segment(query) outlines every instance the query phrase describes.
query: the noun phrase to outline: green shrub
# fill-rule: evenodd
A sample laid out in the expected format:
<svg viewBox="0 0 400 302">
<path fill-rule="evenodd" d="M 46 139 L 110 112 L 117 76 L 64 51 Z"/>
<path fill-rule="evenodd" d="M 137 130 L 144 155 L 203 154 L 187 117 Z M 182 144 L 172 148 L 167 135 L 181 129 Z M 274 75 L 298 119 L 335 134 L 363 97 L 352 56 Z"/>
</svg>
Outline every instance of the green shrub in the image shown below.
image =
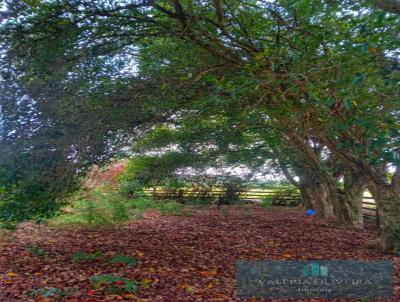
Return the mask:
<svg viewBox="0 0 400 302">
<path fill-rule="evenodd" d="M 124 199 L 124 197 L 116 193 L 109 193 L 96 191 L 89 196 L 81 197 L 72 203 L 71 213 L 66 213 L 51 220 L 50 223 L 57 225 L 70 225 L 75 224 L 92 227 L 116 224 L 128 221 L 131 217 L 131 210 L 130 203 Z"/>
<path fill-rule="evenodd" d="M 218 204 L 232 204 L 232 203 L 240 201 L 240 195 L 244 192 L 245 192 L 247 187 L 243 180 L 238 177 L 234 177 L 230 176 L 228 177 L 222 178 L 221 183 L 222 189 L 223 187 L 223 192 L 221 196 L 220 196 L 218 200 Z"/>
<path fill-rule="evenodd" d="M 206 177 L 202 177 L 204 178 L 194 179 L 196 180 L 191 183 L 190 191 L 195 200 L 199 200 L 211 203 L 214 200 L 213 189 L 214 182 L 210 179 Z"/>
<path fill-rule="evenodd" d="M 139 188 L 148 187 L 157 187 L 166 184 L 167 181 L 174 168 L 176 161 L 175 153 L 168 154 L 162 157 L 156 156 L 138 156 L 130 159 L 126 169 L 119 177 L 120 182 L 128 192 L 136 193 Z"/>
<path fill-rule="evenodd" d="M 184 214 L 183 209 L 183 205 L 180 204 L 174 201 L 169 201 L 165 202 L 160 202 L 157 208 L 161 215 L 182 215 Z"/>
<path fill-rule="evenodd" d="M 65 297 L 66 293 L 64 290 L 58 288 L 52 287 L 44 288 L 38 288 L 25 292 L 25 293 L 28 297 L 37 298 L 42 297 L 45 299 L 47 299 L 53 297 Z"/>
<path fill-rule="evenodd" d="M 128 221 L 131 217 L 130 210 L 129 212 L 129 207 L 126 201 L 119 199 L 115 199 L 117 200 L 109 201 L 109 205 L 111 212 L 111 219 L 113 223 L 116 223 Z"/>
<path fill-rule="evenodd" d="M 22 184 L 14 189 L 11 188 L 0 190 L 0 219 L 4 224 L 9 225 L 28 220 L 42 221 L 47 218 L 54 216 L 58 211 L 61 205 L 62 204 L 54 199 L 50 201 L 50 196 L 36 192 L 27 192 L 30 190 L 35 190 L 37 188 L 24 186 Z"/>
<path fill-rule="evenodd" d="M 103 215 L 105 222 L 114 223 L 119 223 L 127 221 L 130 219 L 129 205 L 125 198 L 119 194 L 111 192 L 111 193 L 105 192 L 107 193 L 101 192 L 94 192 L 92 199 L 95 203 L 95 207 L 97 207 L 99 213 Z"/>
<path fill-rule="evenodd" d="M 107 215 L 107 210 L 104 204 L 97 204 L 94 200 L 86 199 L 82 199 L 77 202 L 74 207 L 76 211 L 77 218 L 81 218 L 81 221 L 85 224 L 92 226 L 106 224 L 110 223 L 109 215 Z"/>
<path fill-rule="evenodd" d="M 114 255 L 111 260 L 110 263 L 115 264 L 120 263 L 125 264 L 129 266 L 136 266 L 137 264 L 137 260 L 134 258 L 129 256 L 123 255 Z"/>
<path fill-rule="evenodd" d="M 101 259 L 103 256 L 102 252 L 98 251 L 91 253 L 79 252 L 74 254 L 72 257 L 73 261 L 78 262 L 84 262 L 91 261 L 99 259 Z"/>
<path fill-rule="evenodd" d="M 197 199 L 191 199 L 185 202 L 186 205 L 197 206 L 205 206 L 213 204 L 211 199 L 201 199 L 195 198 Z"/>
<path fill-rule="evenodd" d="M 39 247 L 35 245 L 30 243 L 29 245 L 28 243 L 27 250 L 33 255 L 42 258 L 47 259 L 48 257 L 48 255 L 45 249 Z"/>
<path fill-rule="evenodd" d="M 134 293 L 138 291 L 138 284 L 136 280 L 126 278 L 116 275 L 95 275 L 90 278 L 91 283 L 92 283 L 94 288 L 97 289 L 103 288 L 110 294 L 115 294 L 119 295 L 125 293 Z"/>
<path fill-rule="evenodd" d="M 61 150 L 56 151 L 49 147 L 45 147 L 41 144 L 27 148 L 25 144 L 19 145 L 9 144 L 5 143 L 0 148 L 0 221 L 8 223 L 16 223 L 28 220 L 42 221 L 58 214 L 60 208 L 63 204 L 62 199 L 75 190 L 78 182 L 75 174 L 75 170 L 71 168 L 65 160 L 69 161 Z"/>
<path fill-rule="evenodd" d="M 7 221 L 3 221 L 5 222 L 0 222 L 0 229 L 8 230 L 9 231 L 13 231 L 17 229 L 17 223 L 15 222 Z"/>
<path fill-rule="evenodd" d="M 152 199 L 147 197 L 141 197 L 129 201 L 129 207 L 133 209 L 142 210 L 153 208 L 156 208 L 157 206 L 156 202 Z"/>
<path fill-rule="evenodd" d="M 260 206 L 266 209 L 270 209 L 272 206 L 272 200 L 268 197 L 264 197 L 263 200 L 260 205 L 262 205 Z"/>
<path fill-rule="evenodd" d="M 119 192 L 124 195 L 131 197 L 139 197 L 143 195 L 143 185 L 140 183 L 134 180 L 124 180 L 124 179 L 120 181 L 118 188 Z"/>
<path fill-rule="evenodd" d="M 265 203 L 265 207 L 270 206 L 279 206 L 294 207 L 298 206 L 302 204 L 302 201 L 299 190 L 293 186 L 286 186 L 276 190 L 274 193 L 267 196 L 263 198 L 263 203 Z"/>
<path fill-rule="evenodd" d="M 178 202 L 182 204 L 186 202 L 185 193 L 186 189 L 185 187 L 186 183 L 178 179 L 174 178 L 174 179 L 166 181 L 162 186 L 162 191 L 158 192 L 156 190 L 153 194 L 153 197 L 158 200 L 173 200 Z"/>
</svg>

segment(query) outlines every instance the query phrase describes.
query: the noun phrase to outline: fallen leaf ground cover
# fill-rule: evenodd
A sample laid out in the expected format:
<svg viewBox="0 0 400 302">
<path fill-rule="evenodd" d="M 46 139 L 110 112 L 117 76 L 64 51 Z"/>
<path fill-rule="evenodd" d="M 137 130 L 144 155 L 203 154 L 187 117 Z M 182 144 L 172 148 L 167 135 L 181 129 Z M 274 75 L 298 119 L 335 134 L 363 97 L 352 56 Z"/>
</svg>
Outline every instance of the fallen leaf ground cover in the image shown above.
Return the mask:
<svg viewBox="0 0 400 302">
<path fill-rule="evenodd" d="M 361 231 L 336 228 L 334 221 L 322 220 L 310 221 L 300 210 L 276 209 L 267 211 L 255 206 L 228 206 L 222 211 L 211 209 L 196 210 L 193 216 L 163 216 L 153 211 L 146 212 L 142 220 L 133 221 L 118 227 L 91 230 L 75 228 L 67 229 L 56 229 L 43 226 L 23 225 L 8 238 L 0 242 L 0 301 L 8 302 L 21 301 L 55 301 L 84 302 L 109 301 L 241 301 L 235 297 L 235 262 L 239 259 L 350 259 L 356 260 L 375 259 L 392 259 L 395 264 L 395 283 L 396 293 L 394 299 L 385 301 L 400 301 L 400 258 L 393 255 L 384 254 L 368 246 L 378 232 L 373 222 L 368 222 L 365 229 Z M 120 289 L 126 283 L 140 291 L 110 292 L 104 284 L 94 287 L 93 276 L 119 276 L 114 289 Z M 128 259 L 119 262 L 112 259 Z"/>
</svg>

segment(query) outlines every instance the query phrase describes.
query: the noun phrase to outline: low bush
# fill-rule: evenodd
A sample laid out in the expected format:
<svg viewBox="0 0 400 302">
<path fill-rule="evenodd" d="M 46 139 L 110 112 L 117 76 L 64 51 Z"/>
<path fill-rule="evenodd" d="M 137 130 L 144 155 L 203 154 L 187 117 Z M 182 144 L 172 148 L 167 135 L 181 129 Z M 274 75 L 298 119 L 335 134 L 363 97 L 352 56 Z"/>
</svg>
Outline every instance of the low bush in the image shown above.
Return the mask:
<svg viewBox="0 0 400 302">
<path fill-rule="evenodd" d="M 266 209 L 270 209 L 272 206 L 272 200 L 271 200 L 267 197 L 265 197 L 261 203 L 260 205 L 262 205 L 260 206 Z"/>
<path fill-rule="evenodd" d="M 238 177 L 234 177 L 230 176 L 225 178 L 221 180 L 223 191 L 222 195 L 219 197 L 218 204 L 232 204 L 236 202 L 240 201 L 240 195 L 244 192 L 245 192 L 247 187 L 243 180 Z"/>
<path fill-rule="evenodd" d="M 205 177 L 201 177 L 203 178 L 198 178 L 193 181 L 190 185 L 190 190 L 192 195 L 195 200 L 200 200 L 204 201 L 209 202 L 211 203 L 214 199 L 213 190 L 215 181 L 213 179 Z"/>
<path fill-rule="evenodd" d="M 73 261 L 78 262 L 87 262 L 92 261 L 103 258 L 103 256 L 102 252 L 98 251 L 97 251 L 93 253 L 91 253 L 79 252 L 74 254 L 72 257 Z"/>
<path fill-rule="evenodd" d="M 113 223 L 125 222 L 129 220 L 131 217 L 130 209 L 129 208 L 129 204 L 124 200 L 118 198 L 116 199 L 108 202 L 109 206 L 111 215 L 111 219 Z"/>
<path fill-rule="evenodd" d="M 7 221 L 3 221 L 5 222 L 0 222 L 0 229 L 4 230 L 5 231 L 13 231 L 17 229 L 18 222 L 17 224 L 17 222 Z"/>
<path fill-rule="evenodd" d="M 95 289 L 104 289 L 110 294 L 115 294 L 119 295 L 125 293 L 134 293 L 138 291 L 138 281 L 126 278 L 116 275 L 96 275 L 89 278 Z"/>
<path fill-rule="evenodd" d="M 125 264 L 128 266 L 136 266 L 137 264 L 137 260 L 134 258 L 129 256 L 123 255 L 114 255 L 110 261 L 111 264 Z"/>
<path fill-rule="evenodd" d="M 14 188 L 16 189 L 8 188 L 7 190 L 0 188 L 0 221 L 5 227 L 11 226 L 26 220 L 32 220 L 40 222 L 55 215 L 58 211 L 62 203 L 55 199 L 51 200 L 51 196 L 46 195 L 42 195 L 36 192 L 31 192 L 27 193 L 28 188 L 22 186 Z M 35 190 L 37 188 L 29 188 Z"/>
<path fill-rule="evenodd" d="M 44 288 L 38 288 L 25 292 L 25 293 L 28 297 L 40 299 L 40 301 L 50 301 L 49 298 L 62 298 L 66 296 L 66 292 L 63 290 L 58 288 L 52 287 L 46 287 Z"/>
<path fill-rule="evenodd" d="M 69 213 L 65 213 L 49 221 L 52 225 L 72 225 L 72 224 L 91 227 L 116 224 L 128 221 L 131 217 L 131 208 L 130 204 L 124 197 L 117 193 L 108 193 L 96 191 L 86 196 L 80 196 L 77 200 L 73 201 Z"/>
<path fill-rule="evenodd" d="M 185 190 L 186 192 L 185 185 L 186 185 L 184 182 L 177 179 L 173 179 L 164 183 L 162 187 L 162 192 L 157 192 L 156 190 L 153 194 L 153 198 L 157 199 L 158 200 L 174 200 L 182 204 L 184 204 L 186 200 L 185 195 Z"/>
<path fill-rule="evenodd" d="M 292 186 L 286 186 L 278 189 L 272 194 L 269 195 L 263 198 L 262 206 L 264 203 L 264 207 L 277 206 L 295 207 L 301 205 L 302 201 L 300 193 L 296 187 Z"/>
<path fill-rule="evenodd" d="M 129 207 L 133 209 L 140 210 L 144 210 L 157 207 L 157 203 L 152 199 L 147 197 L 138 197 L 140 198 L 136 198 L 129 201 Z"/>
<path fill-rule="evenodd" d="M 132 180 L 121 180 L 118 186 L 118 189 L 120 193 L 128 197 L 139 197 L 143 195 L 143 185 L 140 183 L 136 181 Z"/>
<path fill-rule="evenodd" d="M 74 206 L 76 213 L 77 218 L 81 220 L 85 224 L 92 226 L 104 224 L 108 224 L 110 221 L 107 211 L 106 205 L 97 203 L 93 200 L 89 199 L 82 199 L 77 202 Z"/>
<path fill-rule="evenodd" d="M 186 201 L 185 205 L 196 206 L 205 206 L 213 204 L 211 199 L 191 199 L 187 201 Z"/>
<path fill-rule="evenodd" d="M 48 254 L 45 249 L 39 247 L 33 244 L 28 244 L 27 249 L 32 255 L 40 258 L 47 259 L 49 257 Z"/>
<path fill-rule="evenodd" d="M 184 216 L 188 216 L 193 215 L 193 210 L 188 208 L 181 204 L 175 201 L 161 201 L 163 202 L 158 202 L 156 205 L 156 209 L 158 210 L 161 215 L 165 215 Z"/>
<path fill-rule="evenodd" d="M 154 209 L 158 211 L 163 215 L 192 215 L 192 210 L 186 208 L 181 204 L 175 201 L 168 200 L 162 201 L 156 201 L 149 197 L 143 196 L 128 200 L 118 193 L 111 192 L 111 193 L 96 191 L 88 195 L 84 195 L 80 194 L 71 204 L 68 208 L 65 208 L 64 213 L 48 221 L 51 226 L 60 227 L 77 226 L 88 227 L 92 228 L 95 227 L 119 224 L 133 219 L 137 220 L 142 219 L 144 211 L 148 209 Z"/>
<path fill-rule="evenodd" d="M 164 202 L 160 202 L 157 207 L 158 211 L 163 215 L 183 215 L 183 205 L 180 204 L 174 201 L 166 201 Z"/>
</svg>

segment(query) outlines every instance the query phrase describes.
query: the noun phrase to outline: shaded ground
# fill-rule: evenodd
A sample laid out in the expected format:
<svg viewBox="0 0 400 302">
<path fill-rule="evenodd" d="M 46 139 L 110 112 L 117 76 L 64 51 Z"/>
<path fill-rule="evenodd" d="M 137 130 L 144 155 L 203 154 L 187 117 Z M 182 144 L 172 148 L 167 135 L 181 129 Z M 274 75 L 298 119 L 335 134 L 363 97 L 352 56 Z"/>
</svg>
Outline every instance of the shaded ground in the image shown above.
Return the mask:
<svg viewBox="0 0 400 302">
<path fill-rule="evenodd" d="M 369 223 L 364 231 L 355 231 L 334 229 L 332 221 L 317 221 L 313 224 L 301 213 L 291 210 L 278 210 L 266 211 L 256 207 L 232 207 L 228 210 L 198 210 L 194 216 L 161 216 L 152 212 L 147 213 L 143 220 L 133 222 L 114 230 L 53 230 L 43 227 L 38 229 L 29 225 L 24 226 L 14 234 L 14 239 L 0 242 L 0 301 L 40 301 L 26 296 L 24 292 L 35 288 L 52 287 L 67 289 L 68 297 L 43 301 L 148 301 L 242 301 L 235 298 L 235 261 L 239 259 L 394 259 L 396 267 L 396 298 L 390 301 L 400 301 L 399 272 L 399 258 L 377 252 L 366 245 L 374 238 L 376 231 L 374 225 Z M 150 283 L 150 288 L 142 288 L 138 294 L 121 296 L 109 295 L 101 290 L 94 291 L 88 279 L 95 274 L 113 274 Z M 135 257 L 139 262 L 138 266 L 114 265 L 98 260 L 81 263 L 73 262 L 71 257 L 74 253 L 101 251 L 108 257 L 118 253 Z M 26 249 L 29 243 L 44 249 L 49 257 L 34 255 Z"/>
</svg>

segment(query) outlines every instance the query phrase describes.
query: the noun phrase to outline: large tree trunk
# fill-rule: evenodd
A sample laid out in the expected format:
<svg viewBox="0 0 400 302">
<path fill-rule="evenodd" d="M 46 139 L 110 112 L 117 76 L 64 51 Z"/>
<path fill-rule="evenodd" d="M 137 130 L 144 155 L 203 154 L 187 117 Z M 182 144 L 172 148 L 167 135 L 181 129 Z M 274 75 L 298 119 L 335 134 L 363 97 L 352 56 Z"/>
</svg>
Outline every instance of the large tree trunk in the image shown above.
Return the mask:
<svg viewBox="0 0 400 302">
<path fill-rule="evenodd" d="M 380 235 L 379 233 L 380 244 L 383 250 L 391 252 L 400 252 L 400 194 L 389 188 L 384 189 L 380 188 L 376 197 L 374 197 L 377 204 L 378 213 L 379 217 L 379 223 Z"/>
<path fill-rule="evenodd" d="M 362 198 L 365 187 L 364 177 L 359 173 L 353 173 L 346 170 L 344 174 L 344 188 L 340 188 L 338 181 L 331 173 L 319 171 L 315 179 L 324 189 L 325 194 L 329 204 L 333 207 L 333 211 L 338 220 L 341 225 L 347 226 L 359 229 L 363 229 Z"/>
<path fill-rule="evenodd" d="M 313 205 L 321 217 L 332 217 L 332 211 L 338 219 L 340 224 L 356 228 L 363 228 L 362 205 L 361 201 L 364 188 L 364 180 L 361 173 L 352 173 L 345 167 L 336 172 L 332 168 L 337 166 L 337 158 L 331 158 L 331 162 L 322 158 L 322 145 L 315 143 L 310 143 L 308 138 L 305 138 L 290 129 L 293 129 L 291 121 L 285 120 L 284 123 L 287 127 L 288 145 L 295 151 L 298 156 L 299 160 L 295 161 L 293 167 L 300 179 L 298 188 L 301 190 L 306 202 Z M 344 189 L 340 188 L 338 181 L 340 175 L 346 176 L 346 183 Z"/>
<path fill-rule="evenodd" d="M 365 176 L 360 172 L 347 172 L 344 176 L 344 188 L 342 196 L 341 194 L 342 203 L 346 208 L 346 210 L 349 216 L 349 219 L 355 228 L 363 228 L 364 226 L 362 206 L 362 200 L 366 186 Z"/>
<path fill-rule="evenodd" d="M 299 187 L 303 201 L 307 207 L 312 208 L 316 210 L 317 216 L 327 218 L 331 218 L 335 216 L 333 206 L 327 186 L 320 182 L 314 181 L 303 175 L 300 179 L 300 185 Z"/>
<path fill-rule="evenodd" d="M 344 226 L 347 226 L 359 229 L 363 229 L 363 220 L 361 202 L 361 198 L 355 198 L 355 197 L 341 192 L 336 188 L 331 188 L 331 192 L 334 210 L 334 212 L 340 224 Z"/>
<path fill-rule="evenodd" d="M 346 161 L 350 165 L 355 169 L 362 171 L 368 179 L 368 187 L 377 205 L 379 221 L 379 245 L 384 251 L 400 253 L 400 164 L 396 163 L 396 170 L 390 182 L 385 174 L 388 164 L 386 161 L 381 164 L 371 165 L 366 154 L 365 158 L 359 154 L 355 153 L 350 150 L 344 150 L 338 147 L 336 139 L 327 139 L 325 136 L 324 139 L 329 148 L 335 152 Z M 397 155 L 400 155 L 400 149 L 396 150 Z"/>
<path fill-rule="evenodd" d="M 362 202 L 362 198 L 365 187 L 364 182 L 360 180 L 355 182 L 350 186 L 345 186 L 344 190 L 340 189 L 336 181 L 332 180 L 333 182 L 323 181 L 324 177 L 304 182 L 304 175 L 301 179 L 299 188 L 306 205 L 309 205 L 316 210 L 318 216 L 326 218 L 334 217 L 336 216 L 341 225 L 353 227 L 358 229 L 362 229 L 364 225 L 363 221 Z M 354 181 L 353 177 L 350 178 Z"/>
<path fill-rule="evenodd" d="M 336 216 L 341 225 L 348 226 L 359 229 L 363 228 L 362 198 L 365 187 L 364 177 L 359 173 L 354 173 L 346 172 L 344 178 L 344 189 L 341 189 L 335 177 L 328 172 L 315 171 L 314 176 L 310 177 L 305 174 L 301 174 L 299 186 L 302 196 L 310 204 L 316 209 L 318 216 L 327 218 Z"/>
<path fill-rule="evenodd" d="M 354 198 L 344 194 L 340 194 L 338 198 L 337 204 L 334 205 L 336 215 L 340 223 L 340 224 L 349 226 L 353 227 L 357 229 L 362 229 L 364 226 L 362 208 L 362 204 L 360 198 Z"/>
<path fill-rule="evenodd" d="M 285 165 L 281 164 L 281 168 L 284 174 L 288 180 L 295 186 L 299 189 L 303 202 L 306 208 L 316 210 L 317 217 L 329 218 L 334 217 L 333 205 L 329 198 L 329 191 L 326 186 L 318 180 L 310 176 L 309 169 L 301 168 L 298 164 L 294 169 L 300 180 L 296 181 L 289 171 Z"/>
<path fill-rule="evenodd" d="M 298 150 L 299 153 L 303 151 L 305 156 L 310 157 L 310 161 L 314 160 L 315 166 L 307 165 L 301 162 L 296 162 L 293 166 L 294 173 L 299 177 L 299 181 L 296 181 L 286 166 L 281 163 L 280 166 L 287 179 L 300 190 L 302 198 L 306 207 L 315 209 L 317 216 L 325 218 L 337 217 L 340 224 L 358 229 L 363 228 L 362 201 L 362 196 L 365 188 L 364 179 L 360 173 L 352 173 L 348 171 L 343 171 L 345 184 L 345 188 L 341 189 L 338 182 L 338 177 L 323 165 L 324 163 L 320 160 L 315 152 L 304 152 L 304 150 Z M 309 148 L 308 144 L 304 147 Z"/>
<path fill-rule="evenodd" d="M 382 183 L 378 184 L 370 180 L 368 187 L 377 205 L 377 214 L 379 218 L 379 237 L 377 242 L 380 248 L 387 252 L 400 253 L 400 192 L 391 185 Z"/>
</svg>

